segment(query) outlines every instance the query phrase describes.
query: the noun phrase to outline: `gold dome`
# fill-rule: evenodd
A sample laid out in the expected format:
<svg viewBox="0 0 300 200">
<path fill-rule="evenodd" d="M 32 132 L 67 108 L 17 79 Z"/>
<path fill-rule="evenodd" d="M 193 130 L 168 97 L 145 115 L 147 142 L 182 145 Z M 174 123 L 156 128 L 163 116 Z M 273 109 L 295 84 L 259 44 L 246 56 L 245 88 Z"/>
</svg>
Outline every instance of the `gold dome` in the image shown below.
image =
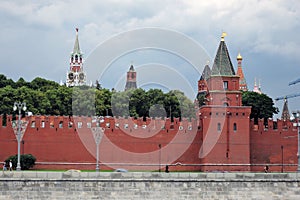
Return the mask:
<svg viewBox="0 0 300 200">
<path fill-rule="evenodd" d="M 242 57 L 240 53 L 238 53 L 237 60 L 242 60 Z"/>
</svg>

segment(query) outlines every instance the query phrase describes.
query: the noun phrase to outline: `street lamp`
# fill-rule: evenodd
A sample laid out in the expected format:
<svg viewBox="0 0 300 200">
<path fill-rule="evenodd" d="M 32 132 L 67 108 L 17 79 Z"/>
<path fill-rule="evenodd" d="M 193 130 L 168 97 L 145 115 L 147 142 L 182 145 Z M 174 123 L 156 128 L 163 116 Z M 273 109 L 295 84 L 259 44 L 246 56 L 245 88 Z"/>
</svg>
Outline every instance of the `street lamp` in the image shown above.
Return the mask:
<svg viewBox="0 0 300 200">
<path fill-rule="evenodd" d="M 293 126 L 297 127 L 297 131 L 298 145 L 298 154 L 297 152 L 298 163 L 297 172 L 300 172 L 300 125 L 299 120 L 300 116 L 299 112 L 294 112 L 292 113 L 295 120 L 295 123 L 293 123 Z"/>
<path fill-rule="evenodd" d="M 20 159 L 20 150 L 21 134 L 21 110 L 23 109 L 25 112 L 27 108 L 26 105 L 26 104 L 24 101 L 23 103 L 19 102 L 15 102 L 14 105 L 13 109 L 15 112 L 18 108 L 19 113 L 18 118 L 17 135 L 18 149 L 18 157 L 16 170 L 19 171 L 21 170 Z"/>
<path fill-rule="evenodd" d="M 99 164 L 99 145 L 103 136 L 105 129 L 102 127 L 94 127 L 93 126 L 92 131 L 96 145 L 96 172 L 99 172 L 100 169 Z"/>
<path fill-rule="evenodd" d="M 161 172 L 161 144 L 158 145 L 159 149 L 159 172 Z"/>
</svg>

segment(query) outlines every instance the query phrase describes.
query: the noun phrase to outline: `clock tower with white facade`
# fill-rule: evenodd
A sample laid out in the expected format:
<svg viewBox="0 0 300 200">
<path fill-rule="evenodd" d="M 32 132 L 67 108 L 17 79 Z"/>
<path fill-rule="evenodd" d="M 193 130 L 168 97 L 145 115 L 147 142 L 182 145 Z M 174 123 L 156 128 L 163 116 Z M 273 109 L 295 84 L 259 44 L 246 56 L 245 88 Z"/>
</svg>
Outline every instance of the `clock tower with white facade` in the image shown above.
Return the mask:
<svg viewBox="0 0 300 200">
<path fill-rule="evenodd" d="M 83 70 L 83 55 L 80 49 L 78 37 L 78 28 L 76 28 L 76 37 L 74 47 L 70 57 L 70 68 L 67 74 L 66 86 L 70 87 L 74 86 L 78 86 L 85 85 L 86 83 L 86 75 L 84 71 Z"/>
</svg>

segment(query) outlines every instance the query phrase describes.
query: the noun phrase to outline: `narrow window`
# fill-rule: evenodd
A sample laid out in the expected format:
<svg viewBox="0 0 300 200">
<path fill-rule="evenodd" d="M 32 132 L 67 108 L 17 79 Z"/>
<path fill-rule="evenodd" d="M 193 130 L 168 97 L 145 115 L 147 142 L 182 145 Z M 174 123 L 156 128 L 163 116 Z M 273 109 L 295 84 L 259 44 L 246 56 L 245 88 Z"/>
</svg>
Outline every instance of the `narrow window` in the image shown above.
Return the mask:
<svg viewBox="0 0 300 200">
<path fill-rule="evenodd" d="M 233 131 L 236 132 L 237 130 L 237 124 L 235 122 L 233 125 Z"/>
<path fill-rule="evenodd" d="M 221 131 L 221 123 L 218 123 L 217 126 L 217 130 L 220 131 Z"/>
<path fill-rule="evenodd" d="M 223 81 L 223 86 L 224 90 L 228 90 L 228 81 Z"/>
</svg>

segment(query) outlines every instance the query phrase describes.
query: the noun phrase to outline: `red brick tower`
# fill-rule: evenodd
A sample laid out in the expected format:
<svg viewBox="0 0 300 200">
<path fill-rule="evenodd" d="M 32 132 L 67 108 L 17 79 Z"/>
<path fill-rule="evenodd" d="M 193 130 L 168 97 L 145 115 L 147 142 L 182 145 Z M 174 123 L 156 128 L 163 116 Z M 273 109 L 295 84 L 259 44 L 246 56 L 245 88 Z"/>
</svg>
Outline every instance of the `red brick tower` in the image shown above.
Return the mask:
<svg viewBox="0 0 300 200">
<path fill-rule="evenodd" d="M 67 74 L 67 79 L 66 84 L 68 87 L 71 86 L 77 86 L 84 85 L 86 82 L 86 75 L 84 71 L 83 70 L 83 55 L 81 51 L 80 50 L 78 36 L 78 28 L 76 28 L 76 37 L 74 47 L 70 57 L 70 68 Z"/>
<path fill-rule="evenodd" d="M 242 100 L 239 84 L 239 76 L 236 75 L 230 59 L 229 53 L 224 40 L 225 34 L 222 35 L 217 53 L 215 57 L 210 77 L 207 78 L 208 93 L 206 96 L 207 101 L 205 106 L 200 107 L 200 122 L 203 126 L 202 130 L 203 138 L 203 143 L 199 154 L 202 164 L 205 164 L 202 170 L 207 171 L 218 170 L 218 171 L 241 170 L 246 171 L 250 170 L 250 141 L 249 118 L 251 110 L 251 107 L 242 106 L 241 100 Z"/>
<path fill-rule="evenodd" d="M 237 69 L 237 75 L 240 77 L 239 82 L 239 87 L 240 87 L 239 89 L 243 91 L 247 91 L 248 90 L 246 80 L 244 76 L 244 75 L 242 67 L 242 55 L 241 57 L 240 52 L 237 57 L 238 68 Z"/>
<path fill-rule="evenodd" d="M 284 100 L 284 104 L 282 112 L 281 119 L 285 122 L 290 120 L 290 116 L 288 106 L 288 102 L 286 97 Z"/>
<path fill-rule="evenodd" d="M 137 88 L 136 79 L 136 72 L 133 66 L 134 65 L 131 65 L 129 71 L 127 73 L 127 78 L 125 87 L 125 91 L 131 89 L 135 89 Z"/>
<path fill-rule="evenodd" d="M 207 84 L 207 80 L 210 76 L 211 75 L 211 71 L 208 64 L 206 64 L 204 68 L 203 72 L 198 82 L 198 93 L 203 93 L 207 94 L 208 92 Z"/>
</svg>

